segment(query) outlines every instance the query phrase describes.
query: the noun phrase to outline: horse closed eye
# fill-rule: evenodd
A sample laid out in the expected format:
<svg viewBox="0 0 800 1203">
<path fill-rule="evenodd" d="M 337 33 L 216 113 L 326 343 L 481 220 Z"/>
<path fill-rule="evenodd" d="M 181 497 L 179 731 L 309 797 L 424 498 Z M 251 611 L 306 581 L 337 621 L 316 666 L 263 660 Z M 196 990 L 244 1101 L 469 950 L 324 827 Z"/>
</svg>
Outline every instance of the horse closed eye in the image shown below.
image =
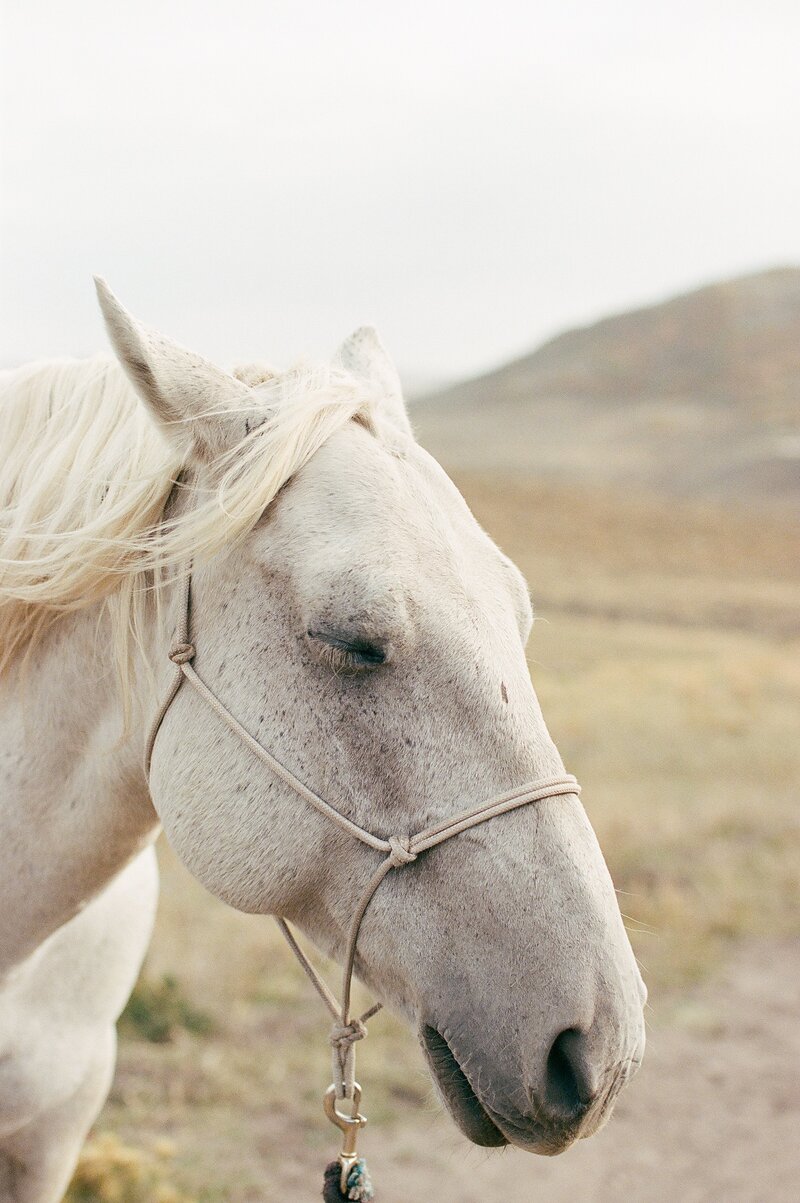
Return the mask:
<svg viewBox="0 0 800 1203">
<path fill-rule="evenodd" d="M 386 649 L 373 642 L 357 638 L 350 639 L 330 633 L 308 630 L 307 635 L 318 660 L 337 674 L 345 674 L 354 675 L 375 669 L 386 663 L 388 657 Z"/>
</svg>

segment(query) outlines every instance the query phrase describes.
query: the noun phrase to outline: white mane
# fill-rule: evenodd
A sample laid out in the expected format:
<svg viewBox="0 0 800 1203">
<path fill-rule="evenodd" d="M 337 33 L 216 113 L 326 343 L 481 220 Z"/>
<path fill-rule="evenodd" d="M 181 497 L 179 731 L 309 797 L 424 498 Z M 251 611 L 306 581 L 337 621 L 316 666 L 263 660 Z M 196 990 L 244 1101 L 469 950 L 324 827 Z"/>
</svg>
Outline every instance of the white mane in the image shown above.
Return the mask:
<svg viewBox="0 0 800 1203">
<path fill-rule="evenodd" d="M 185 465 L 151 420 L 116 361 L 108 356 L 81 361 L 51 361 L 0 374 L 0 673 L 9 668 L 59 616 L 102 602 L 112 615 L 114 655 L 124 680 L 146 600 L 165 571 L 211 555 L 251 530 L 281 488 L 337 428 L 355 416 L 373 428 L 371 396 L 363 381 L 338 367 L 298 368 L 278 376 L 248 367 L 237 373 L 252 389 L 251 400 L 264 414 L 232 449 L 209 464 L 193 504 L 162 524 L 163 508 Z"/>
</svg>

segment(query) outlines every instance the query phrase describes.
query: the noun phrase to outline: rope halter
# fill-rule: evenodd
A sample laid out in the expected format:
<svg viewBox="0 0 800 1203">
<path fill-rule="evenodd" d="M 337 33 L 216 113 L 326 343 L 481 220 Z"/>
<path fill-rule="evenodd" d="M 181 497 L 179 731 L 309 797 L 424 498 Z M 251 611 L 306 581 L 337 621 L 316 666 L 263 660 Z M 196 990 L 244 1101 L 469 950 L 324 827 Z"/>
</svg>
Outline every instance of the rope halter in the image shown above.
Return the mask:
<svg viewBox="0 0 800 1203">
<path fill-rule="evenodd" d="M 358 937 L 364 916 L 377 889 L 389 872 L 411 865 L 420 854 L 495 817 L 545 799 L 580 794 L 580 787 L 575 777 L 567 774 L 529 782 L 410 836 L 394 835 L 385 840 L 350 820 L 298 778 L 251 735 L 199 677 L 192 664 L 196 649 L 189 639 L 191 595 L 191 566 L 182 579 L 177 639 L 168 655 L 176 669 L 172 682 L 152 724 L 145 750 L 145 771 L 149 780 L 153 750 L 160 727 L 184 680 L 200 698 L 261 762 L 317 811 L 360 842 L 385 856 L 369 879 L 355 909 L 346 943 L 340 1004 L 306 956 L 283 917 L 276 920 L 291 949 L 334 1020 L 330 1038 L 332 1048 L 333 1084 L 326 1096 L 326 1113 L 344 1130 L 355 1132 L 367 1121 L 356 1113 L 361 1091 L 355 1080 L 355 1044 L 367 1035 L 366 1023 L 383 1005 L 377 1002 L 357 1019 L 350 1016 L 351 991 Z M 354 1104 L 352 1117 L 343 1117 L 336 1107 L 336 1100 L 349 1099 Z"/>
</svg>

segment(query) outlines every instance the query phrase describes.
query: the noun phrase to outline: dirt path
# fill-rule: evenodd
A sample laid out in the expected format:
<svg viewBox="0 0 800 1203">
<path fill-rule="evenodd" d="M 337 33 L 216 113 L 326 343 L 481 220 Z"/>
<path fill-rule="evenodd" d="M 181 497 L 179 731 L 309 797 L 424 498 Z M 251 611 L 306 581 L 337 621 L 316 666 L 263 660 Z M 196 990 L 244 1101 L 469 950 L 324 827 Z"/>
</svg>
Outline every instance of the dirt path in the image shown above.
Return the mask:
<svg viewBox="0 0 800 1203">
<path fill-rule="evenodd" d="M 800 1199 L 800 941 L 752 944 L 737 955 L 721 978 L 652 1024 L 645 1066 L 618 1106 L 614 1118 L 602 1133 L 553 1161 L 514 1152 L 486 1154 L 463 1143 L 445 1119 L 428 1115 L 415 1127 L 395 1132 L 389 1139 L 374 1131 L 368 1149 L 371 1167 L 384 1203 L 576 1203 L 788 1203 Z"/>
</svg>

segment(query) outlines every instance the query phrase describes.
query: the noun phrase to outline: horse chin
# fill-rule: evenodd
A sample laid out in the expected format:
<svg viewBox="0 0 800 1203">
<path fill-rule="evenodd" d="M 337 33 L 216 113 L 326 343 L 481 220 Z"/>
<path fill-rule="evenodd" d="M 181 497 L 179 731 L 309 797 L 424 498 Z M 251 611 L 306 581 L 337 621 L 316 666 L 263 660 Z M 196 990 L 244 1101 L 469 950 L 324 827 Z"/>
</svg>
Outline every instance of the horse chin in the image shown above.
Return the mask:
<svg viewBox="0 0 800 1203">
<path fill-rule="evenodd" d="M 509 1142 L 491 1118 L 481 1103 L 444 1036 L 434 1027 L 424 1025 L 420 1034 L 423 1050 L 430 1070 L 449 1113 L 466 1137 L 474 1144 L 485 1147 L 506 1146 Z"/>
</svg>

